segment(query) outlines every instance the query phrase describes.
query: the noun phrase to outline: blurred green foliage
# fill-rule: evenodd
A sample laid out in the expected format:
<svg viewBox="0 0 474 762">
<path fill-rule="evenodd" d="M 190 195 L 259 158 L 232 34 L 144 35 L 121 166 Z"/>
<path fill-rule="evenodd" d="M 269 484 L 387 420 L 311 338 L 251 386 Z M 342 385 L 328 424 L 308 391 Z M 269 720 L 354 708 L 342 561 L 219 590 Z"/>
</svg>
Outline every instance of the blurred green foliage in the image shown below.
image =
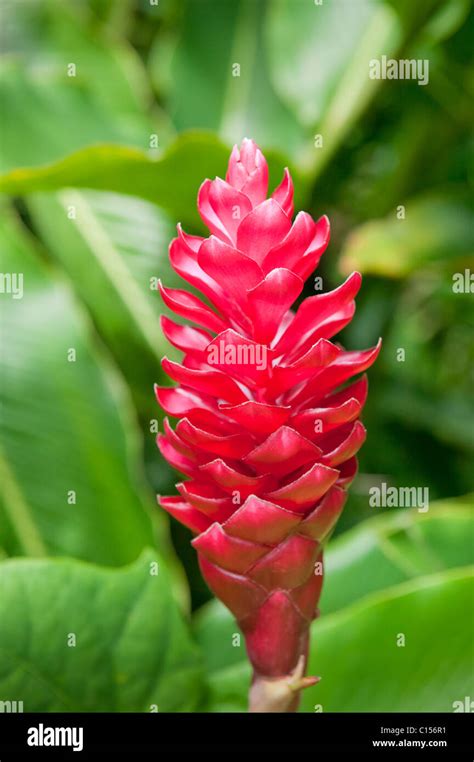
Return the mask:
<svg viewBox="0 0 474 762">
<path fill-rule="evenodd" d="M 368 488 L 381 482 L 429 488 L 431 500 L 471 493 L 474 442 L 472 290 L 453 290 L 455 274 L 474 273 L 472 207 L 472 8 L 469 0 L 323 0 L 159 0 L 4 0 L 2 53 L 0 57 L 2 272 L 24 274 L 23 299 L 0 293 L 2 327 L 0 476 L 3 494 L 0 513 L 0 621 L 9 620 L 0 637 L 0 699 L 24 695 L 27 709 L 148 710 L 153 703 L 162 711 L 245 709 L 248 672 L 241 649 L 231 646 L 236 626 L 218 603 L 206 604 L 192 623 L 183 620 L 210 597 L 197 568 L 189 533 L 156 510 L 154 492 L 173 493 L 176 476 L 158 455 L 153 441 L 161 414 L 153 399 L 153 383 L 163 381 L 159 360 L 168 349 L 159 328 L 160 301 L 153 289 L 157 278 L 178 285 L 167 261 L 167 245 L 179 220 L 192 232 L 203 232 L 194 201 L 202 179 L 224 173 L 230 146 L 248 135 L 258 142 L 268 158 L 273 186 L 288 165 L 295 177 L 297 207 L 331 217 L 333 240 L 320 268 L 325 290 L 338 286 L 345 273 L 357 268 L 365 275 L 355 319 L 340 338 L 348 348 L 369 346 L 383 336 L 383 352 L 370 374 L 370 393 L 364 416 L 368 431 L 356 481 L 329 551 L 321 620 L 315 622 L 312 670 L 326 679 L 306 695 L 302 709 L 311 712 L 317 702 L 334 711 L 450 710 L 453 701 L 473 693 L 469 628 L 464 617 L 472 592 L 468 564 L 472 562 L 472 499 L 445 501 L 422 517 L 415 509 L 392 509 L 375 519 L 368 502 Z M 429 85 L 410 80 L 371 80 L 368 62 L 381 56 L 429 60 Z M 54 631 L 79 631 L 86 645 L 63 674 Z M 407 648 L 396 648 L 396 632 L 406 632 Z M 83 671 L 96 675 L 94 681 L 80 689 Z M 143 580 L 156 559 L 160 574 Z M 45 682 L 31 680 L 31 673 L 47 675 Z"/>
</svg>

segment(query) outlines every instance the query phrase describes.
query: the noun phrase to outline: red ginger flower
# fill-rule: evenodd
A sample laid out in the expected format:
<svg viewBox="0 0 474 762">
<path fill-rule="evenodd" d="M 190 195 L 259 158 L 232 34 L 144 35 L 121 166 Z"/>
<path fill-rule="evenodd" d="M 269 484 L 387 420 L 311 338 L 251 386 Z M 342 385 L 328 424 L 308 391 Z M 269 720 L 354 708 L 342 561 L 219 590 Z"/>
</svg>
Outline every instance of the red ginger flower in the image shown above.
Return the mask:
<svg viewBox="0 0 474 762">
<path fill-rule="evenodd" d="M 176 272 L 208 298 L 212 309 L 190 292 L 159 287 L 165 304 L 175 313 L 203 327 L 179 325 L 163 315 L 162 326 L 167 339 L 185 354 L 181 365 L 164 357 L 163 368 L 179 386 L 156 389 L 158 401 L 169 415 L 180 419 L 174 432 L 165 418 L 163 435 L 158 436 L 158 448 L 169 463 L 189 478 L 176 486 L 181 496 L 160 498 L 161 505 L 196 535 L 193 541 L 204 578 L 212 591 L 234 614 L 244 634 L 254 676 L 250 698 L 251 710 L 295 710 L 299 689 L 317 680 L 303 677 L 308 647 L 309 624 L 316 615 L 322 584 L 322 549 L 344 506 L 347 488 L 357 472 L 356 454 L 365 439 L 365 430 L 359 418 L 368 391 L 365 377 L 343 386 L 352 376 L 366 370 L 376 359 L 380 346 L 364 351 L 346 351 L 329 340 L 351 321 L 362 276 L 355 272 L 336 290 L 307 298 L 294 313 L 290 308 L 303 289 L 305 279 L 313 272 L 329 242 L 329 222 L 326 216 L 315 222 L 309 214 L 300 211 L 292 225 L 293 189 L 290 172 L 267 200 L 268 165 L 255 143 L 247 139 L 231 153 L 226 179 L 205 180 L 198 193 L 198 211 L 211 233 L 209 239 L 185 234 L 178 225 L 178 236 L 170 245 L 170 261 Z"/>
</svg>

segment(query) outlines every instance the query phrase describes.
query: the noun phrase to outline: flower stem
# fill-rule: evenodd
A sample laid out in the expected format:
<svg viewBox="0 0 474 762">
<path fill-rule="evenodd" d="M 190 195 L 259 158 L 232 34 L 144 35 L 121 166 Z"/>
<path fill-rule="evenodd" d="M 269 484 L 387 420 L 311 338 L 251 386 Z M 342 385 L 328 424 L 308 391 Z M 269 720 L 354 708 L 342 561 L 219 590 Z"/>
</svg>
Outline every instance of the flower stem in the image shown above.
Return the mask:
<svg viewBox="0 0 474 762">
<path fill-rule="evenodd" d="M 296 712 L 299 704 L 301 690 L 316 684 L 320 678 L 313 676 L 304 676 L 306 665 L 306 657 L 302 654 L 299 659 L 296 667 L 290 674 L 279 677 L 270 678 L 254 673 L 249 695 L 249 712 L 263 713 Z"/>
</svg>

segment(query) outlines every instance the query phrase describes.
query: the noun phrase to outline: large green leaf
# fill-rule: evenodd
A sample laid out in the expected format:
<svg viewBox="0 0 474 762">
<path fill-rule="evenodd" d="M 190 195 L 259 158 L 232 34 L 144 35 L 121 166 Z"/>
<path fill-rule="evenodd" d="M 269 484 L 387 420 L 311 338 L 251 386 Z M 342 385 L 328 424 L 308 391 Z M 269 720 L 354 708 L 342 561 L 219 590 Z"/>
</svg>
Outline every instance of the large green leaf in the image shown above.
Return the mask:
<svg viewBox="0 0 474 762">
<path fill-rule="evenodd" d="M 352 232 L 345 243 L 340 262 L 342 270 L 348 272 L 357 269 L 363 272 L 393 278 L 403 278 L 421 268 L 430 265 L 449 267 L 453 273 L 471 261 L 474 250 L 474 229 L 470 210 L 463 201 L 447 197 L 429 196 L 410 200 L 404 203 L 404 216 L 400 218 L 395 209 L 389 217 L 365 223 Z"/>
<path fill-rule="evenodd" d="M 303 692 L 300 711 L 351 712 L 448 712 L 453 710 L 453 703 L 472 695 L 473 681 L 472 671 L 474 630 L 472 617 L 465 615 L 471 611 L 474 592 L 474 574 L 472 570 L 457 569 L 420 578 L 366 598 L 355 605 L 315 622 L 312 628 L 308 673 L 323 676 L 318 685 Z M 211 698 L 208 709 L 212 711 L 245 711 L 251 669 L 244 661 L 212 674 L 211 680 Z"/>
<path fill-rule="evenodd" d="M 160 160 L 155 161 L 146 153 L 137 149 L 109 145 L 93 146 L 76 152 L 64 159 L 44 167 L 14 170 L 4 175 L 0 182 L 0 190 L 13 195 L 23 195 L 37 191 L 57 190 L 65 187 L 86 188 L 129 194 L 156 203 L 170 213 L 172 217 L 185 223 L 198 223 L 199 219 L 196 208 L 197 191 L 203 180 L 224 171 L 228 154 L 228 149 L 209 134 L 192 135 L 188 134 L 179 138 Z"/>
<path fill-rule="evenodd" d="M 86 188 L 111 191 L 136 196 L 155 203 L 168 212 L 173 220 L 203 228 L 196 207 L 197 192 L 204 179 L 225 175 L 230 149 L 210 133 L 202 132 L 189 132 L 181 135 L 172 143 L 160 159 L 155 160 L 146 153 L 137 149 L 108 145 L 94 146 L 81 150 L 62 160 L 44 167 L 13 170 L 0 178 L 0 191 L 14 195 L 23 195 L 37 191 L 57 190 L 66 187 Z M 271 188 L 280 182 L 285 162 L 277 154 L 270 152 L 267 156 L 269 163 Z M 296 179 L 296 203 L 300 205 L 305 189 Z"/>
<path fill-rule="evenodd" d="M 176 232 L 162 212 L 149 202 L 116 194 L 65 189 L 56 194 L 38 194 L 28 198 L 28 206 L 35 227 L 52 255 L 68 275 L 80 299 L 87 307 L 108 348 L 112 351 L 131 388 L 136 405 L 145 418 L 156 417 L 158 410 L 153 392 L 153 383 L 163 381 L 160 361 L 165 353 L 170 353 L 160 327 L 159 316 L 162 311 L 162 301 L 157 292 L 156 282 L 159 277 L 168 285 L 176 285 L 180 279 L 172 272 L 167 255 L 169 242 Z"/>
<path fill-rule="evenodd" d="M 471 565 L 474 560 L 474 516 L 472 510 L 473 498 L 438 502 L 432 505 L 427 513 L 395 508 L 398 513 L 389 513 L 369 519 L 331 541 L 325 554 L 325 581 L 320 607 L 323 621 L 330 614 L 352 604 L 370 594 L 383 591 L 388 594 L 392 587 L 423 575 L 435 573 L 454 567 Z M 218 601 L 211 601 L 198 612 L 195 623 L 196 636 L 202 647 L 210 672 L 241 661 L 243 647 L 234 646 L 233 635 L 239 631 L 229 612 Z"/>
<path fill-rule="evenodd" d="M 192 642 L 171 595 L 168 575 L 165 566 L 154 552 L 148 550 L 134 565 L 118 570 L 108 570 L 73 560 L 11 560 L 0 563 L 0 694 L 3 699 L 22 700 L 26 712 L 45 711 L 193 711 L 200 697 L 202 686 L 202 666 L 198 650 Z"/>
<path fill-rule="evenodd" d="M 152 542 L 151 510 L 155 513 L 153 499 L 146 493 L 138 468 L 139 438 L 127 391 L 120 377 L 94 339 L 91 327 L 74 303 L 69 287 L 41 264 L 32 252 L 32 244 L 13 218 L 4 216 L 0 237 L 5 272 L 23 275 L 23 298 L 14 298 L 14 294 L 3 294 L 1 302 L 2 320 L 1 390 L 3 435 L 0 451 L 4 504 L 0 515 L 2 546 L 11 554 L 67 554 L 105 564 L 122 564 L 135 559 L 144 546 Z M 166 552 L 162 522 L 159 545 Z"/>
</svg>

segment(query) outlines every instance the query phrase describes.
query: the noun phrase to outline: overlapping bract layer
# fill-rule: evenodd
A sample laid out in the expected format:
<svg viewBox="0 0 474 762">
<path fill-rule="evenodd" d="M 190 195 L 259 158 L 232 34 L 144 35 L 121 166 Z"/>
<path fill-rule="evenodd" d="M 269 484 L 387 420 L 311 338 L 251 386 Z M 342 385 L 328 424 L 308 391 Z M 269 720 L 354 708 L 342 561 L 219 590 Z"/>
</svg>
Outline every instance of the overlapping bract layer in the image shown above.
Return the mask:
<svg viewBox="0 0 474 762">
<path fill-rule="evenodd" d="M 186 235 L 178 226 L 178 236 L 169 247 L 173 269 L 207 298 L 211 307 L 190 292 L 159 286 L 164 302 L 174 313 L 201 326 L 180 325 L 163 316 L 162 328 L 170 343 L 185 353 L 182 364 L 163 359 L 164 370 L 179 386 L 156 389 L 157 399 L 168 415 L 180 419 L 174 431 L 165 418 L 164 433 L 158 436 L 158 447 L 170 464 L 189 478 L 177 486 L 180 496 L 159 499 L 163 508 L 192 530 L 202 572 L 210 588 L 231 610 L 245 633 L 248 652 L 257 675 L 272 677 L 289 674 L 307 648 L 308 625 L 314 617 L 322 585 L 322 547 L 343 509 L 347 488 L 357 471 L 356 454 L 366 435 L 359 417 L 368 392 L 365 376 L 347 385 L 352 377 L 366 370 L 374 362 L 380 347 L 350 353 L 329 340 L 351 320 L 362 278 L 355 272 L 336 290 L 307 298 L 294 313 L 291 309 L 329 242 L 329 222 L 325 216 L 316 222 L 303 211 L 292 222 L 293 188 L 289 172 L 267 200 L 268 170 L 264 157 L 252 141 L 246 140 L 231 153 L 226 179 L 205 180 L 198 193 L 198 209 L 211 234 L 209 238 Z"/>
</svg>

